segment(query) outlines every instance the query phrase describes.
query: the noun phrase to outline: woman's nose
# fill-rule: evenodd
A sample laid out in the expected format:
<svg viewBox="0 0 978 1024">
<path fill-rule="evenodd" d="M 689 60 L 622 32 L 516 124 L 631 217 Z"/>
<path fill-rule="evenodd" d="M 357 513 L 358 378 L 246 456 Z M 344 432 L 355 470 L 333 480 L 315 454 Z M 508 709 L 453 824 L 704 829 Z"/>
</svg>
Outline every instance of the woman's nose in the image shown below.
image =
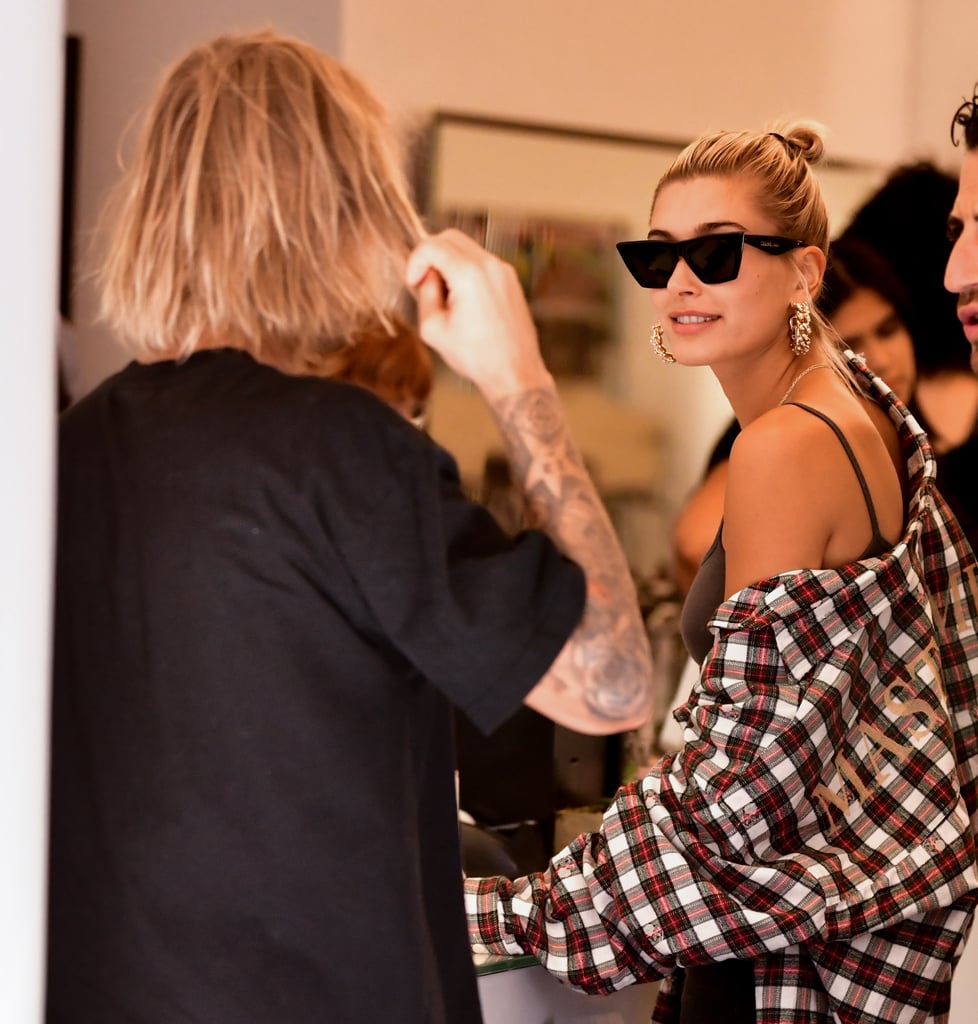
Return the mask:
<svg viewBox="0 0 978 1024">
<path fill-rule="evenodd" d="M 701 283 L 684 258 L 680 257 L 669 279 L 667 287 L 677 292 L 687 292 L 696 289 Z"/>
</svg>

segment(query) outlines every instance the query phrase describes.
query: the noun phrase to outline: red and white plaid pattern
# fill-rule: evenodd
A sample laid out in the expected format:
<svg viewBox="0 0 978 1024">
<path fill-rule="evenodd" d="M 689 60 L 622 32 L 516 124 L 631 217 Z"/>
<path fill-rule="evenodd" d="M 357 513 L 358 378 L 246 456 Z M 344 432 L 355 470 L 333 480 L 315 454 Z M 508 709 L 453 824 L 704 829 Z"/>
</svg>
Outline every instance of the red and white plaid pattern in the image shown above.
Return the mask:
<svg viewBox="0 0 978 1024">
<path fill-rule="evenodd" d="M 536 955 L 547 970 L 574 987 L 598 993 L 665 976 L 654 1021 L 677 1020 L 675 973 L 681 966 L 737 957 L 754 960 L 757 1020 L 766 1024 L 905 1024 L 946 1020 L 952 973 L 970 928 L 976 900 L 975 835 L 978 822 L 978 568 L 970 547 L 934 486 L 935 463 L 925 435 L 888 388 L 853 358 L 857 373 L 897 423 L 907 460 L 912 494 L 906 533 L 893 552 L 841 568 L 783 574 L 747 587 L 720 606 L 713 619 L 714 645 L 688 703 L 677 714 L 685 729 L 684 747 L 641 780 L 621 787 L 598 832 L 579 837 L 554 858 L 548 871 L 517 880 L 472 878 L 465 883 L 471 940 L 478 951 Z"/>
</svg>

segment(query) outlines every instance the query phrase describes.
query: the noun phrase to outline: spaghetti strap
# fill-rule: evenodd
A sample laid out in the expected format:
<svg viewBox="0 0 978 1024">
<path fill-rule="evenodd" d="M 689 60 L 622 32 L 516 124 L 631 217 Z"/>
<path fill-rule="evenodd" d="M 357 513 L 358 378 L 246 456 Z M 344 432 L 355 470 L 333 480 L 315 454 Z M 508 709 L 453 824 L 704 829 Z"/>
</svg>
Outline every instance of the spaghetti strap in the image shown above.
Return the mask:
<svg viewBox="0 0 978 1024">
<path fill-rule="evenodd" d="M 820 419 L 830 427 L 841 443 L 854 470 L 866 504 L 872 529 L 872 543 L 867 551 L 872 551 L 878 545 L 882 545 L 884 550 L 889 549 L 891 544 L 881 532 L 870 490 L 855 454 L 850 444 L 839 426 L 825 414 L 810 406 L 796 402 L 784 403 L 804 410 Z"/>
</svg>

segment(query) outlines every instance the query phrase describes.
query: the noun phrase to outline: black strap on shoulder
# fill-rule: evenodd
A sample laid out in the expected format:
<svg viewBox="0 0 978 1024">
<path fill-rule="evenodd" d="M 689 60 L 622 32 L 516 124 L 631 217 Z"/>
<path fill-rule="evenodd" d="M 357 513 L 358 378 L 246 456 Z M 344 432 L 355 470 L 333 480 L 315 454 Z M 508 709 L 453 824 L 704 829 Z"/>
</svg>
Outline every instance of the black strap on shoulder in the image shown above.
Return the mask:
<svg viewBox="0 0 978 1024">
<path fill-rule="evenodd" d="M 851 446 L 840 427 L 830 418 L 821 411 L 807 405 L 796 402 L 790 402 L 786 404 L 795 406 L 819 418 L 831 428 L 841 443 L 853 468 L 864 497 L 870 519 L 874 541 L 882 541 L 885 545 L 889 546 L 887 539 L 881 534 L 870 490 L 855 454 Z"/>
</svg>

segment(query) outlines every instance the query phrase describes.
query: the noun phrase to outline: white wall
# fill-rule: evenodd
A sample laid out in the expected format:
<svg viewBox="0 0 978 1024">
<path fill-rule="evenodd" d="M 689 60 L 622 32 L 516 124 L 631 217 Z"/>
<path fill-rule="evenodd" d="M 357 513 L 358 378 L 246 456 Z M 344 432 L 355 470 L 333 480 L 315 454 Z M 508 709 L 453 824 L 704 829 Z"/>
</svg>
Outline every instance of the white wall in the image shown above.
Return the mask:
<svg viewBox="0 0 978 1024">
<path fill-rule="evenodd" d="M 126 360 L 105 329 L 96 324 L 97 304 L 91 274 L 90 240 L 106 192 L 117 176 L 120 138 L 142 108 L 164 68 L 193 45 L 221 32 L 256 29 L 268 25 L 301 37 L 329 53 L 339 53 L 342 0 L 278 0 L 274 5 L 262 0 L 169 0 L 165 3 L 146 0 L 67 0 L 67 29 L 82 38 L 76 241 L 76 258 L 80 279 L 74 294 L 73 317 L 76 323 L 80 387 L 86 391 Z"/>
<path fill-rule="evenodd" d="M 0 965 L 0 1021 L 23 1024 L 41 1020 L 46 862 L 47 730 L 52 555 L 56 321 L 59 226 L 58 218 L 62 79 L 62 10 L 60 0 L 36 0 L 31 4 L 0 4 L 0 138 L 7 140 L 0 166 L 0 223 L 3 227 L 0 261 L 0 305 L 4 319 L 4 371 L 0 378 L 0 406 L 4 423 L 0 435 L 0 478 L 3 482 L 0 529 L 5 539 L 0 597 L 0 849 Z"/>
</svg>

